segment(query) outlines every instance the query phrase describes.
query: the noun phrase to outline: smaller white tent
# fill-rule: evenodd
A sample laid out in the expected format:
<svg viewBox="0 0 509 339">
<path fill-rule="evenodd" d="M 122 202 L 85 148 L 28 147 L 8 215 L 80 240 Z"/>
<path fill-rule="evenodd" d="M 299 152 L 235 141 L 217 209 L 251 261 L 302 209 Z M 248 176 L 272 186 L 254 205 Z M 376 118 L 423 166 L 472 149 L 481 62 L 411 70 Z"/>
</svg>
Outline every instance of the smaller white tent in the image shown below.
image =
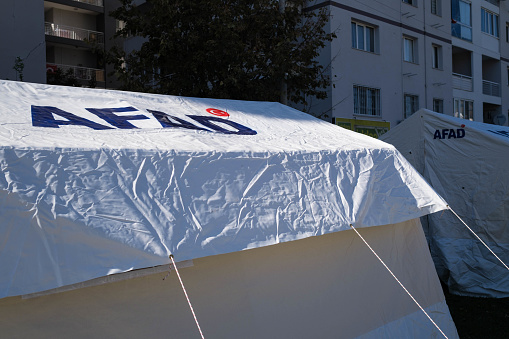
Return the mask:
<svg viewBox="0 0 509 339">
<path fill-rule="evenodd" d="M 509 127 L 474 122 L 422 109 L 379 138 L 394 145 L 446 201 L 449 205 L 483 242 L 497 255 L 495 256 L 452 212 L 427 216 L 428 226 L 424 224 L 431 251 L 439 276 L 448 286 L 451 292 L 460 295 L 494 297 L 509 297 L 509 270 L 503 265 L 509 263 L 509 178 L 507 170 L 509 166 Z"/>
<path fill-rule="evenodd" d="M 5 337 L 83 337 L 158 337 L 191 338 L 198 334 L 174 273 L 162 281 L 161 264 L 166 270 L 170 253 L 179 262 L 189 263 L 181 271 L 206 338 L 357 338 L 434 337 L 439 331 L 374 256 L 351 227 L 357 229 L 450 339 L 458 337 L 427 247 L 419 217 L 446 209 L 445 203 L 392 145 L 332 125 L 279 103 L 205 99 L 30 84 L 0 80 L 0 327 Z"/>
</svg>

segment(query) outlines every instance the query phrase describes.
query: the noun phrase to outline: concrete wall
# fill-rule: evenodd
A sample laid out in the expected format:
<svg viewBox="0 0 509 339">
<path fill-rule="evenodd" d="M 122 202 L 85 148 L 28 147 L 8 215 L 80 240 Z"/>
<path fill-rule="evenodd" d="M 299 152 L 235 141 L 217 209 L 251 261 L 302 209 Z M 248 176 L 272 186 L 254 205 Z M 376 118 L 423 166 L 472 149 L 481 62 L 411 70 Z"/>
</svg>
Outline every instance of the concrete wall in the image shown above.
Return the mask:
<svg viewBox="0 0 509 339">
<path fill-rule="evenodd" d="M 0 79 L 19 80 L 13 68 L 16 56 L 22 58 L 24 65 L 24 81 L 42 83 L 46 82 L 45 51 L 44 18 L 44 5 L 42 0 L 1 0 L 0 5 Z"/>
</svg>

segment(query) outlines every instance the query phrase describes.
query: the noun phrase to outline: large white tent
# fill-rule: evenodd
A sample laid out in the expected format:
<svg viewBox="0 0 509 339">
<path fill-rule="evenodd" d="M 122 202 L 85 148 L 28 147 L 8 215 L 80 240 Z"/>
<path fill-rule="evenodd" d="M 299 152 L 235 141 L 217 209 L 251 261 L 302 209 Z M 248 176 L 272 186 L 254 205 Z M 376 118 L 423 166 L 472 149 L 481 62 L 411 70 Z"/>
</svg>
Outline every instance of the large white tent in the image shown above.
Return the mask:
<svg viewBox="0 0 509 339">
<path fill-rule="evenodd" d="M 449 212 L 428 216 L 424 223 L 432 255 L 440 278 L 448 285 L 451 292 L 460 295 L 494 297 L 509 297 L 509 271 L 506 266 L 509 262 L 509 177 L 506 172 L 509 165 L 509 127 L 470 121 L 422 109 L 383 135 L 381 139 L 394 145 L 425 178 L 448 203 L 460 218 Z"/>
<path fill-rule="evenodd" d="M 393 146 L 333 125 L 277 103 L 189 98 L 0 81 L 0 328 L 7 337 L 94 337 L 163 335 L 188 339 L 198 334 L 174 272 L 165 280 L 161 279 L 172 254 L 177 262 L 206 337 L 215 338 L 308 337 L 428 337 L 439 335 L 439 327 L 450 338 L 458 337 L 427 248 L 419 217 L 445 209 L 446 204 Z M 437 328 L 363 242 L 361 235 L 436 324 Z"/>
</svg>

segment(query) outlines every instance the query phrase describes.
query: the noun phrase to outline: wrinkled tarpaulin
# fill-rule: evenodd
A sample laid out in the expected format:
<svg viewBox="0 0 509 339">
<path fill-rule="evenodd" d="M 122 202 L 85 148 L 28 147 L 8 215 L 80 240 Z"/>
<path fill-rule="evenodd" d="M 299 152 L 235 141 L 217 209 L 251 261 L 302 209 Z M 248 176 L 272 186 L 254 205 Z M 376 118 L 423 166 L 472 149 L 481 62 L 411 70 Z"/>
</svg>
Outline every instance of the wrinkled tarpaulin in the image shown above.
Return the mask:
<svg viewBox="0 0 509 339">
<path fill-rule="evenodd" d="M 198 99 L 123 92 L 71 88 L 0 81 L 0 214 L 2 218 L 0 225 L 0 297 L 32 293 L 120 272 L 168 263 L 169 253 L 181 260 L 237 251 L 349 229 L 350 224 L 360 227 L 386 225 L 412 219 L 446 208 L 445 203 L 393 147 L 374 139 L 338 127 L 277 103 Z M 155 115 L 166 114 L 161 122 Z"/>
</svg>

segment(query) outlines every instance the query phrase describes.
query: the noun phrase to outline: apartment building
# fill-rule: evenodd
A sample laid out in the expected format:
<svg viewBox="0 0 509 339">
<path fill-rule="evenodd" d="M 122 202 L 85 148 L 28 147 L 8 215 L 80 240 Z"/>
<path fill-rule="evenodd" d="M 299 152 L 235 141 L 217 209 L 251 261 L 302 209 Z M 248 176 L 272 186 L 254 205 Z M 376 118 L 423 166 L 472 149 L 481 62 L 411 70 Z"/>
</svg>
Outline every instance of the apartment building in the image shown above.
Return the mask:
<svg viewBox="0 0 509 339">
<path fill-rule="evenodd" d="M 113 42 L 110 39 L 116 28 L 115 20 L 109 17 L 108 13 L 119 3 L 115 0 L 17 0 L 15 1 L 3 1 L 0 5 L 0 25 L 3 29 L 0 35 L 0 46 L 3 46 L 0 56 L 0 78 L 6 79 L 17 80 L 22 76 L 24 81 L 41 83 L 62 81 L 62 76 L 68 79 L 72 79 L 77 86 L 114 87 L 114 79 L 108 79 L 108 71 L 101 55 L 101 51 L 108 49 Z M 13 69 L 17 57 L 22 63 L 23 67 L 22 71 Z"/>
<path fill-rule="evenodd" d="M 397 124 L 420 108 L 426 108 L 442 113 L 482 122 L 507 125 L 509 112 L 509 1 L 489 0 L 347 0 L 329 1 L 311 0 L 308 9 L 328 8 L 332 17 L 327 27 L 339 36 L 325 47 L 320 58 L 332 80 L 327 100 L 311 100 L 307 110 L 318 115 L 325 111 L 334 123 L 367 134 L 376 136 Z M 115 88 L 114 79 L 108 78 L 109 70 L 97 53 L 97 49 L 109 49 L 112 43 L 111 38 L 117 27 L 116 21 L 107 15 L 118 5 L 118 0 L 17 0 L 0 2 L 0 78 L 18 80 L 22 74 L 24 81 L 46 83 L 57 69 L 71 73 L 84 86 L 94 81 L 97 87 Z M 126 40 L 125 48 L 129 50 L 140 44 L 139 39 Z M 13 69 L 18 56 L 24 65 L 23 74 Z M 140 5 L 145 0 L 136 0 Z"/>
<path fill-rule="evenodd" d="M 420 108 L 425 108 L 446 114 L 482 122 L 507 125 L 509 109 L 509 6 L 507 1 L 489 0 L 344 0 L 340 1 L 314 1 L 310 9 L 328 7 L 331 17 L 329 29 L 337 32 L 338 38 L 328 44 L 321 56 L 321 60 L 332 80 L 328 100 L 311 102 L 310 111 L 319 114 L 326 111 L 334 123 L 375 137 L 400 122 Z"/>
</svg>

